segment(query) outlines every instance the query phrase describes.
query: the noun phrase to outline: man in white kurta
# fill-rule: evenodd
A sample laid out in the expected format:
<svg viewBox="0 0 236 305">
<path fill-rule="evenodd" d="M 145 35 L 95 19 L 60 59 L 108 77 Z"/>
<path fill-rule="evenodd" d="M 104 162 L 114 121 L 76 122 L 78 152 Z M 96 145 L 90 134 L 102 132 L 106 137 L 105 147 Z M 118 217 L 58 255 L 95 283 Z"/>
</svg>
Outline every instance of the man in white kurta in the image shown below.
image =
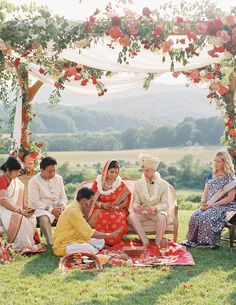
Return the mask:
<svg viewBox="0 0 236 305">
<path fill-rule="evenodd" d="M 140 154 L 139 159 L 140 166 L 143 172 L 142 178 L 138 180 L 135 184 L 135 189 L 134 193 L 132 209 L 129 216 L 129 220 L 135 230 L 139 236 L 142 242 L 145 246 L 149 245 L 149 241 L 142 225 L 142 223 L 148 220 L 153 220 L 156 224 L 156 245 L 159 246 L 162 239 L 164 235 L 167 223 L 167 213 L 169 205 L 169 183 L 162 179 L 157 171 L 156 171 L 159 164 L 159 159 L 155 157 L 152 157 L 146 154 Z"/>
<path fill-rule="evenodd" d="M 45 235 L 48 245 L 52 245 L 52 241 L 51 224 L 54 220 L 59 218 L 61 212 L 65 209 L 67 202 L 67 197 L 65 193 L 64 185 L 63 180 L 61 176 L 56 174 L 56 167 L 57 163 L 55 159 L 50 157 L 46 157 L 41 160 L 40 166 L 40 173 L 33 177 L 29 180 L 28 189 L 28 195 L 29 207 L 32 207 L 36 209 L 35 216 L 39 218 L 39 223 L 43 233 Z"/>
</svg>

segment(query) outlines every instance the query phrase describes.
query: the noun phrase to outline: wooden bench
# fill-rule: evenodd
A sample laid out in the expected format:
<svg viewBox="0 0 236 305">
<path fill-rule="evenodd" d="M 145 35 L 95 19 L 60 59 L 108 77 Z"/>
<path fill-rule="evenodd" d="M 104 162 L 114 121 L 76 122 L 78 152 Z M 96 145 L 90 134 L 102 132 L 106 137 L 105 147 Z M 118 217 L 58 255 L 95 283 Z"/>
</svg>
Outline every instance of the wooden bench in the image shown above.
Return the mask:
<svg viewBox="0 0 236 305">
<path fill-rule="evenodd" d="M 171 234 L 173 235 L 173 239 L 176 243 L 178 236 L 178 207 L 176 199 L 176 193 L 172 185 L 169 184 L 170 198 L 169 205 L 169 209 L 167 213 L 167 227 L 165 233 L 166 234 Z M 154 235 L 155 233 L 155 222 L 151 220 L 149 220 L 143 223 L 143 224 L 146 234 L 150 235 Z M 132 179 L 125 177 L 123 179 L 127 186 L 130 190 L 133 195 L 134 190 L 134 186 L 135 182 L 138 179 Z M 91 188 L 93 181 L 84 181 L 78 185 L 75 194 L 76 197 L 77 191 L 83 187 L 87 187 Z M 129 232 L 127 233 L 133 234 L 137 234 L 129 223 Z M 132 206 L 131 205 L 130 210 L 131 211 L 132 210 Z"/>
</svg>

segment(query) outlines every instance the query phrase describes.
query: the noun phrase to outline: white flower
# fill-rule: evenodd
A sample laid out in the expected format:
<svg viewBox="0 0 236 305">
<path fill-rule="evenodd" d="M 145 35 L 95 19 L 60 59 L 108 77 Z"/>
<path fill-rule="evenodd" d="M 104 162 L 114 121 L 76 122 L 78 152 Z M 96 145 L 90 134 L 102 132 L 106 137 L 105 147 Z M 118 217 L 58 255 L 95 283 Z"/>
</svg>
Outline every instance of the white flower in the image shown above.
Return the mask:
<svg viewBox="0 0 236 305">
<path fill-rule="evenodd" d="M 219 37 L 209 36 L 208 39 L 207 38 L 209 44 L 212 45 L 216 46 L 216 47 L 220 46 L 225 42 L 220 38 L 222 37 Z"/>
<path fill-rule="evenodd" d="M 46 23 L 45 20 L 41 19 L 40 19 L 36 21 L 35 20 L 34 24 L 39 27 L 46 27 Z"/>
</svg>

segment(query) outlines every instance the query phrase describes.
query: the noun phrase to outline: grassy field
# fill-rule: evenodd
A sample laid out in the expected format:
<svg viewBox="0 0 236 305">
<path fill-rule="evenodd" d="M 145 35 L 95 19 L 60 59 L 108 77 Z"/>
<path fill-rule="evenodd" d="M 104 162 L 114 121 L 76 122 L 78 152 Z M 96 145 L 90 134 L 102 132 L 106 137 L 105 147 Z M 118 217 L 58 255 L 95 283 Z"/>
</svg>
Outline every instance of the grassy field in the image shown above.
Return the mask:
<svg viewBox="0 0 236 305">
<path fill-rule="evenodd" d="M 213 156 L 217 151 L 221 149 L 226 149 L 222 146 L 198 146 L 194 147 L 181 147 L 171 148 L 149 149 L 130 150 L 124 151 L 100 151 L 96 152 L 80 151 L 56 152 L 49 152 L 49 154 L 57 159 L 60 164 L 66 162 L 77 164 L 90 166 L 99 162 L 103 164 L 110 159 L 116 159 L 128 161 L 134 163 L 137 161 L 139 153 L 144 152 L 148 153 L 154 156 L 159 156 L 160 160 L 167 164 L 174 164 L 178 160 L 187 155 L 192 155 L 197 158 L 203 163 L 208 163 L 212 161 Z"/>
<path fill-rule="evenodd" d="M 231 252 L 228 243 L 223 243 L 219 250 L 199 249 L 190 250 L 196 262 L 196 267 L 166 267 L 136 269 L 131 267 L 106 267 L 103 272 L 89 271 L 82 272 L 74 271 L 63 275 L 57 268 L 59 259 L 50 252 L 29 257 L 21 257 L 15 262 L 0 266 L 0 305 L 28 305 L 32 304 L 39 305 L 75 305 L 79 304 L 88 305 L 159 305 L 224 305 L 236 304 L 236 250 Z M 184 239 L 187 228 L 187 223 L 192 211 L 180 211 L 180 229 L 179 240 Z"/>
</svg>

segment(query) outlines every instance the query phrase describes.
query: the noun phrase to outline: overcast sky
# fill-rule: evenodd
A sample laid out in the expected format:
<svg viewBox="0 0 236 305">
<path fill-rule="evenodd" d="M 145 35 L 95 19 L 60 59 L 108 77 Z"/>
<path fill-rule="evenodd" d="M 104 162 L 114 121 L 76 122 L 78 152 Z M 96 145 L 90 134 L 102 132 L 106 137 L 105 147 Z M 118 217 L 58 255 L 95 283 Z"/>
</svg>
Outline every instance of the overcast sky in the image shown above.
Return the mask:
<svg viewBox="0 0 236 305">
<path fill-rule="evenodd" d="M 116 1 L 110 0 L 100 0 L 96 1 L 92 0 L 82 0 L 80 5 L 80 0 L 35 0 L 34 2 L 41 5 L 47 5 L 53 12 L 64 16 L 69 19 L 81 19 L 87 17 L 94 12 L 96 8 L 104 10 L 105 7 L 108 2 L 114 3 Z M 170 2 L 167 0 L 133 0 L 134 4 L 131 6 L 135 11 L 140 12 L 142 11 L 142 8 L 146 6 L 150 8 L 151 10 L 157 8 L 161 3 Z M 230 7 L 236 5 L 236 0 L 216 0 L 215 3 L 220 7 L 227 11 Z M 27 0 L 8 0 L 15 4 L 29 3 L 33 1 Z M 173 0 L 172 2 L 177 4 L 182 0 Z M 189 2 L 197 2 L 194 0 L 189 0 Z"/>
</svg>

